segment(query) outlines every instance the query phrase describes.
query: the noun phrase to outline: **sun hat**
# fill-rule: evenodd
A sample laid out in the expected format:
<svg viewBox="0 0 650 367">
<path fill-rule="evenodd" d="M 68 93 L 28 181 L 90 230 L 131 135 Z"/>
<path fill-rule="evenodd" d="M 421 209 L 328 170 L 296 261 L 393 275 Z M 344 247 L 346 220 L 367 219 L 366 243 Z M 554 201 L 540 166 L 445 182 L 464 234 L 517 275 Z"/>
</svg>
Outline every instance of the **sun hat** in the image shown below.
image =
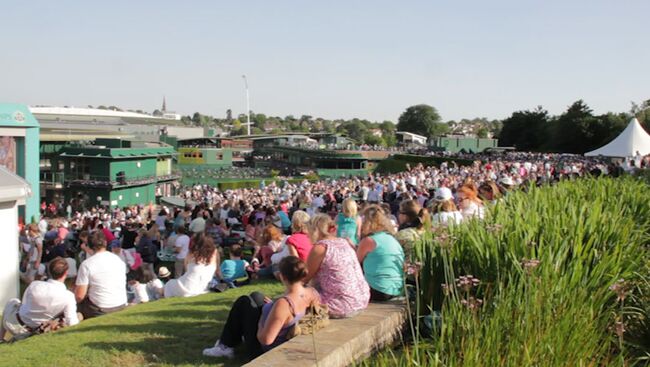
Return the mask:
<svg viewBox="0 0 650 367">
<path fill-rule="evenodd" d="M 442 201 L 451 200 L 453 197 L 452 193 L 450 189 L 445 187 L 440 187 L 442 188 L 438 188 L 435 192 L 434 199 L 437 201 Z"/>
<path fill-rule="evenodd" d="M 505 176 L 501 178 L 500 183 L 505 186 L 514 186 L 515 184 L 511 177 L 507 176 Z"/>
<path fill-rule="evenodd" d="M 158 276 L 161 278 L 166 278 L 170 276 L 171 274 L 167 267 L 163 267 L 165 266 L 161 267 L 160 267 L 158 271 Z"/>
</svg>

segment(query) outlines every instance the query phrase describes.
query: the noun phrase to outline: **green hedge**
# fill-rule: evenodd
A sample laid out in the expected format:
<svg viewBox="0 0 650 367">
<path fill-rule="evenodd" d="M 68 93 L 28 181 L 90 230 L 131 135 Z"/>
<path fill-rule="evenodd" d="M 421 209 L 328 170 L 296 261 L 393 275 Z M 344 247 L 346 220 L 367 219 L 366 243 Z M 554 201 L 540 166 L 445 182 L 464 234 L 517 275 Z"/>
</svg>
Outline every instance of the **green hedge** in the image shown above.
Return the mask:
<svg viewBox="0 0 650 367">
<path fill-rule="evenodd" d="M 261 181 L 264 180 L 267 186 L 274 182 L 278 185 L 281 185 L 284 180 L 270 178 L 272 179 L 255 179 L 234 181 L 222 182 L 217 183 L 217 187 L 218 187 L 220 191 L 231 190 L 245 188 L 259 188 Z M 292 178 L 285 180 L 290 183 L 293 184 L 301 183 L 305 178 Z M 313 182 L 319 180 L 316 178 L 308 178 L 309 181 Z"/>
<path fill-rule="evenodd" d="M 397 154 L 389 158 L 381 161 L 375 170 L 378 173 L 394 173 L 401 172 L 406 170 L 406 165 L 410 163 L 411 167 L 421 163 L 426 166 L 438 166 L 444 162 L 452 163 L 453 162 L 461 166 L 469 166 L 473 164 L 473 161 L 468 159 L 464 159 L 440 157 L 425 156 L 404 154 Z"/>
</svg>

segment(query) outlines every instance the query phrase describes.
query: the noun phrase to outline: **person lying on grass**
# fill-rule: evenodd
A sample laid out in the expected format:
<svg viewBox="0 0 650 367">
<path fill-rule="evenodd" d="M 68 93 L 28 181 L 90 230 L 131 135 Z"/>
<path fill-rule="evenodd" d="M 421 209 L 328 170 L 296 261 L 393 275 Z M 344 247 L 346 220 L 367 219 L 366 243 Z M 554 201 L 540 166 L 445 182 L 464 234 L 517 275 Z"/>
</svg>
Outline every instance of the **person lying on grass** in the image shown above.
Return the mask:
<svg viewBox="0 0 650 367">
<path fill-rule="evenodd" d="M 304 262 L 294 256 L 287 256 L 279 264 L 281 282 L 286 286 L 284 295 L 273 301 L 259 292 L 254 292 L 247 296 L 241 296 L 234 302 L 220 337 L 212 348 L 207 348 L 202 351 L 204 356 L 233 358 L 234 354 L 234 348 L 243 342 L 246 346 L 248 357 L 254 358 L 263 353 L 286 341 L 288 330 L 302 318 L 310 304 L 320 305 L 320 296 L 315 289 L 303 286 L 303 282 L 307 274 L 307 268 Z"/>
</svg>

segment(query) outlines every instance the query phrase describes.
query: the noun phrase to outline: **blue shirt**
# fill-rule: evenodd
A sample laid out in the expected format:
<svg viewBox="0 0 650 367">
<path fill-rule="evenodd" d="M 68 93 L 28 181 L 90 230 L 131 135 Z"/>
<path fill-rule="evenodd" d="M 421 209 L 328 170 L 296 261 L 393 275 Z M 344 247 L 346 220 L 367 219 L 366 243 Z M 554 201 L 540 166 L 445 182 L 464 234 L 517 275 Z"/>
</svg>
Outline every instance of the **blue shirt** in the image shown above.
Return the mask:
<svg viewBox="0 0 650 367">
<path fill-rule="evenodd" d="M 288 216 L 284 211 L 279 211 L 278 214 L 281 220 L 281 225 L 283 229 L 287 229 L 291 227 L 291 221 Z"/>
<path fill-rule="evenodd" d="M 363 262 L 363 268 L 365 277 L 371 288 L 388 295 L 395 296 L 402 295 L 404 280 L 404 252 L 402 247 L 398 241 L 392 236 L 385 232 L 378 232 L 370 236 L 374 241 L 376 245 L 375 249 L 367 254 Z"/>
<path fill-rule="evenodd" d="M 237 260 L 227 259 L 222 262 L 221 267 L 221 272 L 224 280 L 232 280 L 245 277 L 247 276 L 246 267 L 246 262 L 241 259 Z"/>
</svg>

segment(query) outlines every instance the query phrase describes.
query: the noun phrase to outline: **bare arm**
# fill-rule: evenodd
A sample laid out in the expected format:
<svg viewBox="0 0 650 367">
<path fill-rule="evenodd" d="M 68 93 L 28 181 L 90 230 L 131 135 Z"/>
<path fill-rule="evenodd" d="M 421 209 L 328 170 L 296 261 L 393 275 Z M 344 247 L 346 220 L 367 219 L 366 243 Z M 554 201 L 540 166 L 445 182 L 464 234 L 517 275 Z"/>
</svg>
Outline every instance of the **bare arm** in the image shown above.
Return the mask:
<svg viewBox="0 0 650 367">
<path fill-rule="evenodd" d="M 88 288 L 88 285 L 76 285 L 74 293 L 76 302 L 79 303 L 86 297 Z"/>
<path fill-rule="evenodd" d="M 269 345 L 274 342 L 285 323 L 291 315 L 288 303 L 285 299 L 278 299 L 275 303 L 266 320 L 263 324 L 261 318 L 258 325 L 257 338 L 261 345 Z"/>
<path fill-rule="evenodd" d="M 360 216 L 358 216 L 356 217 L 357 233 L 357 240 L 361 239 L 361 231 L 362 221 Z"/>
<path fill-rule="evenodd" d="M 326 246 L 319 244 L 315 244 L 312 249 L 308 257 L 307 262 L 307 266 L 308 272 L 307 276 L 304 280 L 305 283 L 309 282 L 315 275 L 318 271 L 325 257 L 326 251 Z"/>
<path fill-rule="evenodd" d="M 286 245 L 288 248 L 289 255 L 292 256 L 299 257 L 297 249 L 291 244 L 287 243 Z"/>
<path fill-rule="evenodd" d="M 376 243 L 375 242 L 372 238 L 368 237 L 367 237 L 360 241 L 357 251 L 357 257 L 360 263 L 364 263 L 363 262 L 368 253 L 372 252 L 376 247 Z"/>
</svg>

